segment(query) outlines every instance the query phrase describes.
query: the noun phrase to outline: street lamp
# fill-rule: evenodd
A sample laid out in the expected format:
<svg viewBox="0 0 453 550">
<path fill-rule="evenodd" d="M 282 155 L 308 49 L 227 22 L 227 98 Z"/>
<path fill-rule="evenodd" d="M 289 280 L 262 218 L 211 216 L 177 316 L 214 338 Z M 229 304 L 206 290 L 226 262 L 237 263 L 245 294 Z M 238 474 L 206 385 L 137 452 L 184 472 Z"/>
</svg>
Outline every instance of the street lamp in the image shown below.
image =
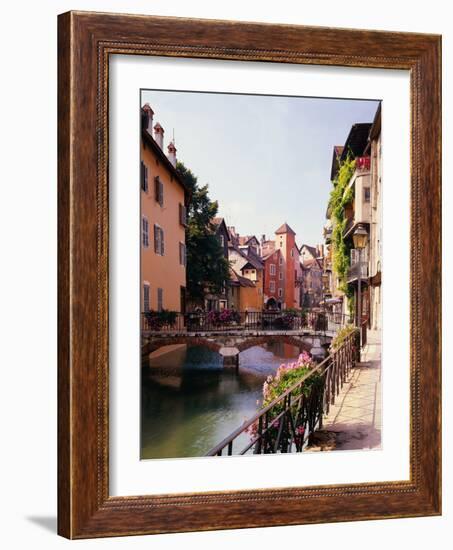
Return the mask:
<svg viewBox="0 0 453 550">
<path fill-rule="evenodd" d="M 353 235 L 354 248 L 358 251 L 358 284 L 357 307 L 357 316 L 359 332 L 359 346 L 361 350 L 362 344 L 362 328 L 361 324 L 362 318 L 361 290 L 362 271 L 361 258 L 362 250 L 367 246 L 368 238 L 368 234 L 365 228 L 362 224 L 359 224 L 356 229 Z"/>
<path fill-rule="evenodd" d="M 323 297 L 323 305 L 325 322 L 325 326 L 328 331 L 328 318 L 327 314 L 326 301 L 329 288 L 329 275 L 327 271 L 323 271 L 322 275 L 322 279 L 323 293 L 322 291 Z"/>
</svg>

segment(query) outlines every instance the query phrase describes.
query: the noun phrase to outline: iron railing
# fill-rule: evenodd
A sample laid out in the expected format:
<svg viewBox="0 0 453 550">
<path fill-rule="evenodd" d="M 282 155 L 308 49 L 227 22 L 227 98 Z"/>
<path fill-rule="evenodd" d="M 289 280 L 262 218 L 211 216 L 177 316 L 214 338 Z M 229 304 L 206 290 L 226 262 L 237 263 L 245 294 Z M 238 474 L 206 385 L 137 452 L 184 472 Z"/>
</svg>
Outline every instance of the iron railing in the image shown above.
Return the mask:
<svg viewBox="0 0 453 550">
<path fill-rule="evenodd" d="M 328 413 L 357 359 L 358 345 L 358 331 L 354 331 L 345 340 L 339 348 L 335 350 L 324 360 L 316 366 L 296 383 L 239 427 L 221 442 L 209 451 L 205 456 L 239 455 L 249 453 L 260 454 L 302 452 L 311 439 L 315 430 L 322 428 L 322 416 Z M 242 449 L 236 449 L 243 437 L 244 433 L 249 435 L 249 441 Z"/>
<path fill-rule="evenodd" d="M 143 312 L 141 327 L 143 332 L 196 332 L 248 330 L 253 331 L 306 331 L 324 332 L 330 330 L 336 330 L 340 327 L 351 322 L 351 318 L 345 314 L 322 311 L 307 310 L 303 311 L 237 311 L 228 310 L 221 312 L 192 312 L 188 313 L 150 312 Z"/>
<path fill-rule="evenodd" d="M 368 324 L 368 320 L 365 320 L 364 322 L 363 320 L 360 328 L 361 332 L 361 340 L 360 338 L 361 347 L 365 347 L 363 346 L 367 345 L 367 334 Z"/>
</svg>

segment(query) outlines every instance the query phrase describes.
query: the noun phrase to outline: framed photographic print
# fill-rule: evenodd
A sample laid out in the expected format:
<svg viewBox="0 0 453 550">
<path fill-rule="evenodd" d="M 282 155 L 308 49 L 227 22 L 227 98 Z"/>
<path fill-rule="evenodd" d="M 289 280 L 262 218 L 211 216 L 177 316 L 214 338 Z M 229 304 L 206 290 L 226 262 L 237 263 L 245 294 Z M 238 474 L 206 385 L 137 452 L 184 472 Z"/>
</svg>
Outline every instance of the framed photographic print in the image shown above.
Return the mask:
<svg viewBox="0 0 453 550">
<path fill-rule="evenodd" d="M 440 37 L 432 35 L 76 12 L 59 16 L 59 534 L 69 538 L 80 538 L 417 516 L 440 514 L 440 348 L 440 153 Z"/>
</svg>

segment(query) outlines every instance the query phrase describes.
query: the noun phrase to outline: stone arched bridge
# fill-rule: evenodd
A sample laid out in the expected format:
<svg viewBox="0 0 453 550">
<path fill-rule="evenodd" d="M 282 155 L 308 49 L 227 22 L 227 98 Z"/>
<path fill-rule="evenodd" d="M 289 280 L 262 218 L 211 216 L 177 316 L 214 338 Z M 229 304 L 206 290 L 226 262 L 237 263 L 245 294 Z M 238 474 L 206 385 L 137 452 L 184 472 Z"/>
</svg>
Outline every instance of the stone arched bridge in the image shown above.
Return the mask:
<svg viewBox="0 0 453 550">
<path fill-rule="evenodd" d="M 246 331 L 192 332 L 151 332 L 142 336 L 142 355 L 147 355 L 160 348 L 168 345 L 183 344 L 190 346 L 204 346 L 218 353 L 224 357 L 224 365 L 238 366 L 239 353 L 252 347 L 266 343 L 281 342 L 297 346 L 300 350 L 310 351 L 315 338 L 320 340 L 321 345 L 329 344 L 333 335 L 328 332 L 320 334 L 313 331 Z"/>
</svg>

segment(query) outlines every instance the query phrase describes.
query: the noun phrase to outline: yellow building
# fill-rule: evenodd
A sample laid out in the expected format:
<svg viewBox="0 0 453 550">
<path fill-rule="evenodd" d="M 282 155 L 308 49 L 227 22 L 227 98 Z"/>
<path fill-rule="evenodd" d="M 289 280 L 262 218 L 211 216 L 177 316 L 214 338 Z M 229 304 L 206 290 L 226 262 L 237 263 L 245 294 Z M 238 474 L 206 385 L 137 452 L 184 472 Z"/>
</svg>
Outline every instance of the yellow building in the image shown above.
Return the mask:
<svg viewBox="0 0 453 550">
<path fill-rule="evenodd" d="M 252 312 L 257 311 L 261 311 L 262 307 L 262 289 L 250 278 L 239 275 L 235 270 L 230 269 L 229 298 L 230 307 L 238 311 L 243 312 L 247 311 Z"/>
<path fill-rule="evenodd" d="M 260 257 L 255 254 L 253 250 L 247 249 L 240 249 L 235 243 L 231 242 L 228 249 L 228 258 L 234 276 L 233 280 L 241 282 L 240 286 L 240 303 L 241 311 L 262 311 L 264 302 L 263 284 L 264 278 L 264 265 Z M 242 279 L 246 281 L 242 285 Z"/>
<path fill-rule="evenodd" d="M 147 103 L 141 110 L 141 233 L 141 311 L 156 311 L 167 310 L 181 312 L 185 311 L 186 259 L 185 234 L 186 216 L 189 194 L 179 173 L 176 169 L 176 149 L 172 141 L 168 146 L 168 156 L 164 152 L 164 130 L 158 121 L 153 127 L 153 111 Z"/>
</svg>

